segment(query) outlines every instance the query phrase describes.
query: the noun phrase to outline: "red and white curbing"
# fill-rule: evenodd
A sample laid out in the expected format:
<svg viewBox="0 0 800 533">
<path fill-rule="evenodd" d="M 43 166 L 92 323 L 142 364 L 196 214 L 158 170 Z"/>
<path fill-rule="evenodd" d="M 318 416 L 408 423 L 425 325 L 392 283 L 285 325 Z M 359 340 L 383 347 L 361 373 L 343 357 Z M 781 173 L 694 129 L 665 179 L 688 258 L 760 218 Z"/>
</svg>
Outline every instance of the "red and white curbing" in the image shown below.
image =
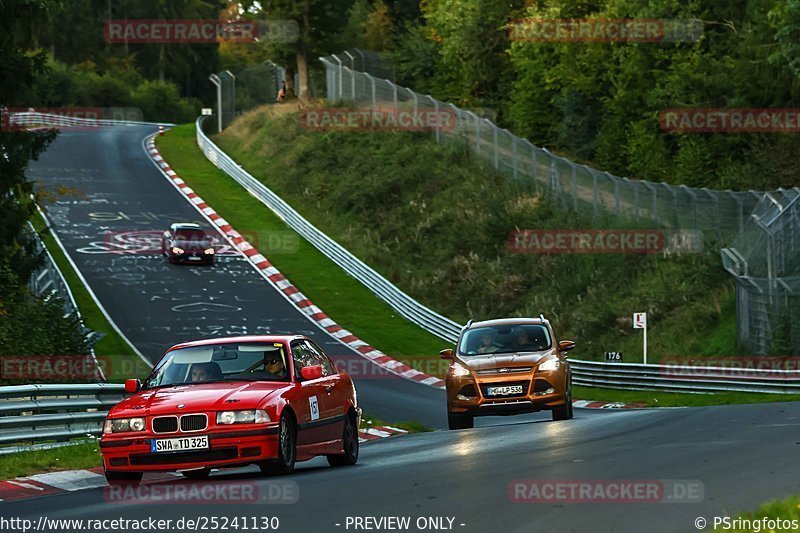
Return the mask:
<svg viewBox="0 0 800 533">
<path fill-rule="evenodd" d="M 595 409 L 609 409 L 632 408 L 646 408 L 646 404 L 638 403 L 610 402 L 604 401 L 577 400 L 573 400 L 573 407 Z"/>
<path fill-rule="evenodd" d="M 366 343 L 335 322 L 317 307 L 288 280 L 236 230 L 185 183 L 161 156 L 154 144 L 155 135 L 146 138 L 146 147 L 149 154 L 161 171 L 171 182 L 199 211 L 218 228 L 245 257 L 257 269 L 291 302 L 293 306 L 338 340 L 369 360 L 392 373 L 409 380 L 442 389 L 446 388 L 444 380 L 421 372 L 392 358 Z"/>
</svg>

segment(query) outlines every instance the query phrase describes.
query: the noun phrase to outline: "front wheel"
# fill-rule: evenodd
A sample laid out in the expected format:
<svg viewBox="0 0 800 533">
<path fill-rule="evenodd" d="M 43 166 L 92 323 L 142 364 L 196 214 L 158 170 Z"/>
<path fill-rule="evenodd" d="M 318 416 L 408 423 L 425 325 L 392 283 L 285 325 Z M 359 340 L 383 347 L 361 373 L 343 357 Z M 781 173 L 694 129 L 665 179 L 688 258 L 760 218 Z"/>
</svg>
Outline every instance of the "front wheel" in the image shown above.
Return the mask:
<svg viewBox="0 0 800 533">
<path fill-rule="evenodd" d="M 354 413 L 350 412 L 346 417 L 343 434 L 343 454 L 331 454 L 326 456 L 329 464 L 332 466 L 349 466 L 357 463 L 359 452 L 359 446 L 358 429 L 355 422 L 356 418 Z"/>
<path fill-rule="evenodd" d="M 283 475 L 291 473 L 294 470 L 296 458 L 296 429 L 292 416 L 286 413 L 282 413 L 280 420 L 279 430 L 278 453 L 276 459 L 259 464 L 262 473 L 274 475 Z"/>
<path fill-rule="evenodd" d="M 104 470 L 105 477 L 109 485 L 123 485 L 138 486 L 142 480 L 143 474 L 142 472 L 120 472 Z"/>
<path fill-rule="evenodd" d="M 470 429 L 474 427 L 474 416 L 468 413 L 456 413 L 448 411 L 448 426 L 450 430 Z"/>
<path fill-rule="evenodd" d="M 565 405 L 556 407 L 552 411 L 552 417 L 554 421 L 567 420 L 573 418 L 573 409 L 571 391 L 571 383 L 569 383 L 567 387 L 567 391 L 565 399 Z"/>
</svg>

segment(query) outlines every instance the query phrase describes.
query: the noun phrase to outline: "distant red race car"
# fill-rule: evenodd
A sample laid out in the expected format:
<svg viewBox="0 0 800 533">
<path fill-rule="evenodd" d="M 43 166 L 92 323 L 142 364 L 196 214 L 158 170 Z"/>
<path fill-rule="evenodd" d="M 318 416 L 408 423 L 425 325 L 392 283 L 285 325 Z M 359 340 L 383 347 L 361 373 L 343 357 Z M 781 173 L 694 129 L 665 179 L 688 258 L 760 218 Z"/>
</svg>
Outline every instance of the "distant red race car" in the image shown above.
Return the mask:
<svg viewBox="0 0 800 533">
<path fill-rule="evenodd" d="M 161 251 L 171 263 L 188 263 L 213 264 L 216 252 L 214 247 L 215 239 L 204 230 L 198 223 L 174 223 L 162 236 Z"/>
<path fill-rule="evenodd" d="M 361 416 L 354 385 L 348 374 L 339 370 L 319 346 L 304 336 L 250 336 L 196 341 L 174 346 L 162 357 L 144 383 L 131 378 L 125 382 L 126 391 L 134 394 L 111 409 L 105 421 L 100 446 L 106 478 L 109 483 L 140 483 L 144 472 L 179 471 L 189 479 L 206 479 L 212 468 L 239 466 L 256 463 L 264 473 L 284 474 L 292 472 L 296 462 L 324 455 L 332 466 L 354 465 L 357 461 L 359 450 L 358 429 Z"/>
</svg>

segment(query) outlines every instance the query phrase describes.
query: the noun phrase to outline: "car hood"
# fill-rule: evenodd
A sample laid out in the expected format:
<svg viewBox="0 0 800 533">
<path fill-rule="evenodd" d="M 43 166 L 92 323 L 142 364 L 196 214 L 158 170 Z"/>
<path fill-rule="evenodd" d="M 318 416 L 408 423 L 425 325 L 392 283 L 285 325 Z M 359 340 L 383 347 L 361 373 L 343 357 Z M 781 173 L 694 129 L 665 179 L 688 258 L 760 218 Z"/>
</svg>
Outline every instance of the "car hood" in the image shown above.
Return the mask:
<svg viewBox="0 0 800 533">
<path fill-rule="evenodd" d="M 137 417 L 170 414 L 179 414 L 204 411 L 239 410 L 260 408 L 269 396 L 277 394 L 282 390 L 292 385 L 284 382 L 221 382 L 215 383 L 182 385 L 141 391 L 117 404 L 108 415 L 116 417 Z M 185 406 L 179 409 L 178 405 Z"/>
<path fill-rule="evenodd" d="M 537 352 L 527 352 L 513 353 L 459 356 L 459 361 L 476 371 L 491 370 L 499 368 L 532 367 L 537 365 L 545 358 L 553 353 L 552 350 Z"/>
</svg>

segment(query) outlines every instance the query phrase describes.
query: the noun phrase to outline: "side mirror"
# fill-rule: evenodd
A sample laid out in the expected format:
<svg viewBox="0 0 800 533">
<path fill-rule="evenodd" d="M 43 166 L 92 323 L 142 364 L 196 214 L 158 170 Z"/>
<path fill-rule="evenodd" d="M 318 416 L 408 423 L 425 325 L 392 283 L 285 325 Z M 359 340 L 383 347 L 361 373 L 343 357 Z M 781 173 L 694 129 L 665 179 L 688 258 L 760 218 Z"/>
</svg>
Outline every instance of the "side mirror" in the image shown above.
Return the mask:
<svg viewBox="0 0 800 533">
<path fill-rule="evenodd" d="M 168 238 L 170 236 L 170 232 L 169 231 L 165 231 L 162 235 L 164 238 Z"/>
<path fill-rule="evenodd" d="M 449 349 L 444 349 L 439 352 L 440 358 L 446 360 L 452 360 L 453 358 L 453 350 L 448 348 Z"/>
<path fill-rule="evenodd" d="M 127 379 L 124 386 L 125 388 L 125 392 L 131 394 L 135 393 L 139 391 L 141 387 L 141 382 L 137 379 Z"/>
<path fill-rule="evenodd" d="M 301 375 L 304 380 L 312 380 L 317 379 L 322 377 L 322 367 L 319 365 L 312 365 L 301 368 Z"/>
<path fill-rule="evenodd" d="M 570 340 L 561 340 L 563 341 L 559 341 L 558 345 L 559 351 L 564 352 L 566 352 L 574 349 L 575 347 L 575 342 Z"/>
</svg>

